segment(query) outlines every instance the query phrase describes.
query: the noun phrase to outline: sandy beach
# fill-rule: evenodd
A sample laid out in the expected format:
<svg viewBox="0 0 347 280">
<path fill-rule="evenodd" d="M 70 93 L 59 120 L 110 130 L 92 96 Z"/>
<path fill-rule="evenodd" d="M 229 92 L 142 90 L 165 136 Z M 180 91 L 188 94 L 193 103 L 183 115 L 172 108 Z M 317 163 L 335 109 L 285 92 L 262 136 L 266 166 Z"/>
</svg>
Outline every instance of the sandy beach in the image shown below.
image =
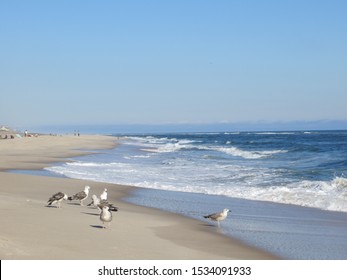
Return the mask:
<svg viewBox="0 0 347 280">
<path fill-rule="evenodd" d="M 73 157 L 116 147 L 116 137 L 85 135 L 79 137 L 73 136 L 46 136 L 0 140 L 0 182 L 0 219 L 1 223 L 0 240 L 0 258 L 4 260 L 15 259 L 72 259 L 164 259 L 276 259 L 276 257 L 218 233 L 215 227 L 210 224 L 162 211 L 123 202 L 121 198 L 130 194 L 134 187 L 80 180 L 16 174 L 5 172 L 12 169 L 40 169 L 56 162 L 69 161 Z M 90 207 L 83 207 L 74 201 L 62 201 L 62 208 L 47 207 L 47 200 L 53 194 L 59 191 L 72 195 L 82 190 L 87 185 L 91 186 L 90 197 L 93 193 L 99 196 L 104 188 L 108 188 L 108 200 L 119 207 L 119 211 L 113 213 L 113 220 L 110 229 L 102 229 L 97 210 Z"/>
</svg>

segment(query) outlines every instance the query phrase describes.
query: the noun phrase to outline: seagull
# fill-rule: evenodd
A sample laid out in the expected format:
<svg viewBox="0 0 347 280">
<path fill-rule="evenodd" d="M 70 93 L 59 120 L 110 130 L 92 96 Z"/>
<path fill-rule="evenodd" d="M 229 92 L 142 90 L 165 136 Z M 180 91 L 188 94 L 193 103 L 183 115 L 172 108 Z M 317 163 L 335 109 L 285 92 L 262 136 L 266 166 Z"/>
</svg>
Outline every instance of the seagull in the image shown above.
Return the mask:
<svg viewBox="0 0 347 280">
<path fill-rule="evenodd" d="M 100 199 L 103 200 L 107 200 L 107 189 L 106 187 L 101 195 L 100 194 Z"/>
<path fill-rule="evenodd" d="M 92 205 L 96 208 L 98 208 L 98 204 L 100 204 L 100 200 L 94 193 L 92 196 L 92 201 L 86 206 L 92 206 Z"/>
<path fill-rule="evenodd" d="M 211 214 L 204 216 L 203 217 L 207 219 L 209 219 L 213 221 L 217 221 L 218 222 L 218 226 L 219 228 L 220 224 L 219 222 L 223 220 L 227 217 L 227 213 L 231 210 L 227 209 L 225 209 L 221 212 L 219 212 Z"/>
<path fill-rule="evenodd" d="M 110 204 L 107 200 L 101 200 L 95 195 L 96 194 L 92 195 L 92 202 L 87 205 L 88 206 L 92 206 L 92 205 L 99 210 L 100 214 L 104 206 L 108 206 L 109 207 L 109 211 L 114 211 L 114 212 L 118 211 L 118 207 L 114 206 L 111 202 Z"/>
<path fill-rule="evenodd" d="M 102 211 L 100 214 L 100 220 L 102 221 L 103 225 L 102 227 L 105 229 L 106 229 L 105 223 L 107 222 L 110 227 L 110 224 L 112 220 L 112 214 L 109 210 L 109 207 L 107 206 L 103 206 Z"/>
<path fill-rule="evenodd" d="M 53 194 L 49 199 L 47 202 L 50 207 L 52 204 L 56 204 L 56 203 L 58 204 L 58 208 L 61 208 L 60 202 L 63 200 L 67 200 L 68 198 L 67 194 L 66 194 L 62 192 L 58 192 L 58 193 Z"/>
<path fill-rule="evenodd" d="M 83 204 L 83 200 L 85 200 L 88 196 L 90 187 L 89 186 L 85 186 L 84 191 L 79 192 L 72 196 L 68 197 L 68 200 L 80 200 L 80 205 L 83 206 L 84 206 Z"/>
<path fill-rule="evenodd" d="M 107 206 L 110 212 L 111 211 L 116 212 L 118 211 L 118 207 L 117 207 L 105 200 L 101 200 L 99 204 L 97 206 L 100 211 L 102 211 L 103 207 Z"/>
</svg>

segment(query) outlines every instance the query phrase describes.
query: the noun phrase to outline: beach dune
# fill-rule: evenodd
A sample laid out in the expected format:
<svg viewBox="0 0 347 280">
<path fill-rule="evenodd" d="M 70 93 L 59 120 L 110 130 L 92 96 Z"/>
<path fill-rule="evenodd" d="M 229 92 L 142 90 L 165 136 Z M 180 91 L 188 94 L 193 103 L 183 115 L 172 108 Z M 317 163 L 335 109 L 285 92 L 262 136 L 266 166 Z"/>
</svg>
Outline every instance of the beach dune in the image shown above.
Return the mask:
<svg viewBox="0 0 347 280">
<path fill-rule="evenodd" d="M 199 259 L 275 259 L 276 257 L 218 233 L 216 228 L 207 223 L 166 212 L 123 202 L 122 197 L 130 195 L 134 187 L 72 179 L 16 174 L 5 171 L 12 169 L 39 169 L 55 162 L 71 160 L 72 157 L 90 153 L 96 150 L 113 148 L 117 143 L 114 137 L 86 135 L 78 137 L 70 136 L 44 136 L 0 141 L 0 180 L 1 184 L 0 191 L 0 258 L 4 260 L 9 259 L 93 259 Z M 108 200 L 118 206 L 120 211 L 114 212 L 111 229 L 103 230 L 97 209 L 80 205 L 73 201 L 62 201 L 61 208 L 47 206 L 47 200 L 53 194 L 60 191 L 70 195 L 84 189 L 87 184 L 91 187 L 90 194 L 100 194 L 104 188 L 108 188 Z"/>
</svg>

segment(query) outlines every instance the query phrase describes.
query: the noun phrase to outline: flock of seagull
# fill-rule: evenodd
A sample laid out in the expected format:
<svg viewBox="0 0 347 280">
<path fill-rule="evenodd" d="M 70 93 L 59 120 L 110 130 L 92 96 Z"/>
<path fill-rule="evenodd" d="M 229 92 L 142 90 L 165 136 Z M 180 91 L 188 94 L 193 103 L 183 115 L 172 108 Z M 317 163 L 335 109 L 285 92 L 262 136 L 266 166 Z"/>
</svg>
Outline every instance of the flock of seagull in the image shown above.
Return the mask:
<svg viewBox="0 0 347 280">
<path fill-rule="evenodd" d="M 115 206 L 107 201 L 107 189 L 105 188 L 103 192 L 100 196 L 100 198 L 95 195 L 96 194 L 92 195 L 92 201 L 86 206 L 93 206 L 99 210 L 99 217 L 103 224 L 102 228 L 106 229 L 105 223 L 108 223 L 109 227 L 112 220 L 112 212 L 118 211 L 118 207 Z M 69 197 L 65 193 L 61 192 L 56 193 L 51 196 L 47 202 L 49 206 L 56 204 L 58 208 L 61 208 L 61 201 L 66 200 L 72 201 L 73 200 L 79 200 L 81 206 L 84 206 L 83 201 L 86 200 L 89 194 L 90 188 L 89 186 L 85 186 L 84 190 L 77 193 Z M 224 220 L 227 216 L 229 209 L 224 209 L 223 211 L 203 216 L 205 218 L 218 223 L 218 227 L 220 227 L 220 221 Z"/>
<path fill-rule="evenodd" d="M 107 200 L 107 189 L 105 188 L 103 192 L 100 196 L 100 198 L 95 195 L 96 194 L 92 195 L 92 201 L 86 206 L 93 206 L 99 210 L 99 217 L 103 224 L 102 228 L 107 229 L 105 223 L 108 223 L 108 228 L 112 220 L 112 212 L 118 211 L 118 207 L 115 206 Z M 72 201 L 73 200 L 78 200 L 81 206 L 84 206 L 83 201 L 87 199 L 89 194 L 90 188 L 89 186 L 85 186 L 84 190 L 77 193 L 73 195 L 68 197 L 66 193 L 60 192 L 56 193 L 51 196 L 47 202 L 47 205 L 50 206 L 56 204 L 58 208 L 61 208 L 61 201 L 66 200 Z"/>
</svg>

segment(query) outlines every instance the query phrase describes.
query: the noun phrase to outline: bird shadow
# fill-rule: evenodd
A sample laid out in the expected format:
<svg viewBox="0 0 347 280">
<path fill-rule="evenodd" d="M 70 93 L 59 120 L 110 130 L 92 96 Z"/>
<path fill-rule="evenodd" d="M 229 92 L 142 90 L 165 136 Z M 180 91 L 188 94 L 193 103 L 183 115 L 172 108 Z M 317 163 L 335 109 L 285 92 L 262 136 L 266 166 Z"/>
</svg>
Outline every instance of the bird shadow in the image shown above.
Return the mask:
<svg viewBox="0 0 347 280">
<path fill-rule="evenodd" d="M 81 206 L 80 203 L 74 202 L 69 202 L 66 204 L 73 205 Z"/>
<path fill-rule="evenodd" d="M 101 229 L 103 229 L 103 226 L 99 225 L 90 225 L 90 227 Z"/>
<path fill-rule="evenodd" d="M 201 226 L 208 227 L 218 227 L 216 225 L 210 224 L 200 224 Z"/>
<path fill-rule="evenodd" d="M 60 208 L 58 206 L 50 205 L 46 205 L 43 207 L 50 208 Z"/>
<path fill-rule="evenodd" d="M 219 227 L 217 223 L 217 225 L 213 224 L 199 224 L 202 226 L 209 228 L 214 229 L 218 232 L 223 233 L 224 231 L 220 225 Z"/>
<path fill-rule="evenodd" d="M 87 215 L 99 216 L 101 214 L 87 212 L 80 212 Z"/>
</svg>

